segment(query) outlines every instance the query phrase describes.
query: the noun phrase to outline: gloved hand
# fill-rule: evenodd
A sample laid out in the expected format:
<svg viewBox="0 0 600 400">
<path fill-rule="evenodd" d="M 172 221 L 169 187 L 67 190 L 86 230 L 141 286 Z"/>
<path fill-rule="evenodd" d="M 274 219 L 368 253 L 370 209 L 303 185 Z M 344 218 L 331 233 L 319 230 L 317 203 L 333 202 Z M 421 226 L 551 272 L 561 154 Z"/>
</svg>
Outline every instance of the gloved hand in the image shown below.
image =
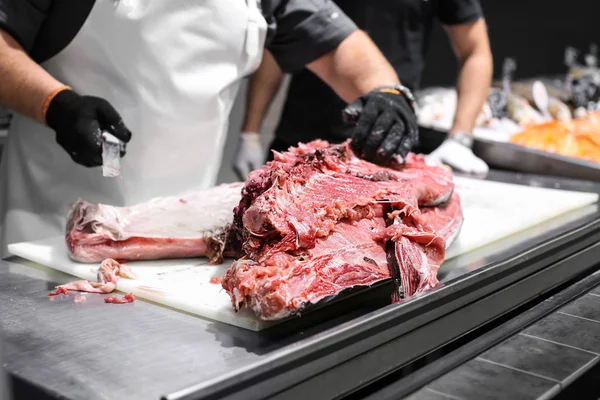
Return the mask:
<svg viewBox="0 0 600 400">
<path fill-rule="evenodd" d="M 46 124 L 56 132 L 56 141 L 62 146 L 75 162 L 87 167 L 101 166 L 103 162 L 102 157 L 102 131 L 108 132 L 124 143 L 130 142 L 131 133 L 125 125 L 120 115 L 105 99 L 89 96 L 81 96 L 71 90 L 63 90 L 56 95 L 50 103 L 46 115 Z M 121 146 L 121 158 L 126 154 L 125 146 Z"/>
<path fill-rule="evenodd" d="M 377 89 L 361 97 L 347 107 L 343 112 L 344 122 L 356 125 L 352 138 L 352 146 L 357 155 L 369 161 L 384 165 L 394 162 L 404 163 L 405 157 L 418 140 L 418 128 L 412 96 L 408 90 L 404 93 L 394 87 L 387 87 Z"/>
<path fill-rule="evenodd" d="M 471 148 L 450 136 L 434 151 L 428 155 L 429 157 L 440 161 L 459 171 L 484 177 L 488 175 L 489 169 L 488 165 L 481 159 L 472 152 Z"/>
<path fill-rule="evenodd" d="M 258 133 L 250 132 L 246 132 L 241 134 L 241 142 L 236 155 L 234 164 L 234 168 L 240 179 L 245 180 L 250 172 L 262 166 L 265 161 L 265 157 L 263 149 L 260 142 L 260 136 Z"/>
</svg>

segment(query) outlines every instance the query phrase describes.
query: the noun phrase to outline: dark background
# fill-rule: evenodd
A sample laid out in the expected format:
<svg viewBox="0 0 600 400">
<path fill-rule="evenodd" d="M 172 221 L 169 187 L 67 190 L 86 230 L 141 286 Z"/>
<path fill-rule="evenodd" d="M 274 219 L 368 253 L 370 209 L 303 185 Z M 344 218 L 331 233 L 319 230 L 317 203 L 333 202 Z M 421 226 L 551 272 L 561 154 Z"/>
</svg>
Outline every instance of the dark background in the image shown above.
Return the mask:
<svg viewBox="0 0 600 400">
<path fill-rule="evenodd" d="M 565 47 L 572 46 L 578 49 L 581 55 L 587 53 L 590 43 L 600 44 L 600 0 L 480 0 L 486 17 L 494 60 L 494 77 L 499 78 L 504 57 L 513 57 L 518 64 L 514 79 L 529 78 L 539 75 L 560 74 L 565 73 L 564 56 Z M 443 28 L 436 26 L 432 35 L 421 87 L 437 85 L 452 85 L 455 81 L 457 70 L 452 51 Z"/>
</svg>

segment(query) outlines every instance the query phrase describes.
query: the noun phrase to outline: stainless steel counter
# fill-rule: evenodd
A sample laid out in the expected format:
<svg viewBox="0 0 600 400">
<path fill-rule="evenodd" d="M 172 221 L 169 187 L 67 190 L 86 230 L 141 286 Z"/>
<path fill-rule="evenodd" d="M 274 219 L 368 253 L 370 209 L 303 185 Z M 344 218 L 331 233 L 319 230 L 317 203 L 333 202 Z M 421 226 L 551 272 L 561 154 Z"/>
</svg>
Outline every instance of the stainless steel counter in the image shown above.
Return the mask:
<svg viewBox="0 0 600 400">
<path fill-rule="evenodd" d="M 85 399 L 155 399 L 204 380 L 225 375 L 237 368 L 249 366 L 279 352 L 284 346 L 373 310 L 369 308 L 359 309 L 312 330 L 307 330 L 279 340 L 224 324 L 210 321 L 139 300 L 131 305 L 106 305 L 101 296 L 88 295 L 85 303 L 74 303 L 72 297 L 68 299 L 57 297 L 53 302 L 45 295 L 57 285 L 74 279 L 68 275 L 38 268 L 22 259 L 0 262 L 0 309 L 2 333 L 6 342 L 5 361 L 10 372 L 70 398 Z"/>
<path fill-rule="evenodd" d="M 247 390 L 240 398 L 248 399 L 266 396 L 301 395 L 317 399 L 366 384 L 378 374 L 377 368 L 390 369 L 435 348 L 440 340 L 450 339 L 495 313 L 489 309 L 477 311 L 464 322 L 451 323 L 448 330 L 422 340 L 385 360 L 373 350 L 384 351 L 395 339 L 404 338 L 422 328 L 476 302 L 484 296 L 535 275 L 553 263 L 582 254 L 600 239 L 600 208 L 592 205 L 446 263 L 440 273 L 442 287 L 416 299 L 392 306 L 382 305 L 389 293 L 384 286 L 375 291 L 380 295 L 359 296 L 301 318 L 301 326 L 292 322 L 283 327 L 256 333 L 199 318 L 139 300 L 130 305 L 106 305 L 101 296 L 89 295 L 84 303 L 74 303 L 72 299 L 57 298 L 52 301 L 46 295 L 55 285 L 69 281 L 72 277 L 17 259 L 0 261 L 0 329 L 5 342 L 5 366 L 10 373 L 53 394 L 76 399 L 115 399 L 202 398 L 214 395 L 235 397 L 242 389 Z M 521 175 L 493 173 L 491 179 L 570 189 L 600 192 L 600 185 L 583 182 L 571 182 Z M 346 379 L 335 379 L 332 370 L 339 374 L 354 360 L 362 360 L 358 373 L 366 382 L 355 381 L 351 373 L 346 373 Z M 573 260 L 569 272 L 582 273 L 589 269 L 590 257 Z M 522 296 L 534 296 L 543 289 L 535 287 Z M 314 382 L 310 390 L 303 382 Z M 564 279 L 561 272 L 552 279 Z M 371 353 L 377 361 L 365 359 Z M 592 256 L 598 260 L 597 248 Z M 546 286 L 556 284 L 548 280 Z"/>
</svg>

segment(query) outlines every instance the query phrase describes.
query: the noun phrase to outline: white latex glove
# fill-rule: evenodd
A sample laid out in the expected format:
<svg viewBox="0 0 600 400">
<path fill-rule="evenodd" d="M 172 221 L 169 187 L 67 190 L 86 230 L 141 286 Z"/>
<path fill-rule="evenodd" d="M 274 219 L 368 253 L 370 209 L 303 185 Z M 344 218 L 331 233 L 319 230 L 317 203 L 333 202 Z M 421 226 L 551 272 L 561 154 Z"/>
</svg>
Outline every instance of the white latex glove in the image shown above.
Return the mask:
<svg viewBox="0 0 600 400">
<path fill-rule="evenodd" d="M 252 132 L 246 132 L 241 134 L 241 142 L 235 157 L 234 168 L 239 175 L 240 179 L 245 180 L 250 172 L 260 167 L 264 164 L 265 158 L 264 152 L 260 140 L 260 134 Z"/>
<path fill-rule="evenodd" d="M 461 172 L 472 174 L 479 176 L 487 176 L 489 169 L 488 165 L 481 159 L 474 154 L 470 148 L 451 138 L 448 138 L 434 151 L 429 155 L 430 158 L 438 160 Z"/>
</svg>

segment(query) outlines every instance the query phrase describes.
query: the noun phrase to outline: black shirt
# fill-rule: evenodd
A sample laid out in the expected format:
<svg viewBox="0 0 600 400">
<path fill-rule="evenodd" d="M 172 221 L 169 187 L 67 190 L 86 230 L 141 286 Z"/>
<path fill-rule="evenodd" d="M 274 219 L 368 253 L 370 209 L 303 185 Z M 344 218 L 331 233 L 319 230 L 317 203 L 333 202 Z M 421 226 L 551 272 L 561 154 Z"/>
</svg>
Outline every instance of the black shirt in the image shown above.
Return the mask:
<svg viewBox="0 0 600 400">
<path fill-rule="evenodd" d="M 359 27 L 367 32 L 398 73 L 401 82 L 412 90 L 416 90 L 419 86 L 430 35 L 433 24 L 436 19 L 446 26 L 466 23 L 479 19 L 482 15 L 479 0 L 337 0 L 338 5 Z M 300 141 L 305 142 L 318 138 L 336 142 L 344 140 L 349 134 L 349 128 L 342 125 L 341 112 L 346 105 L 329 87 L 308 70 L 304 69 L 292 77 L 281 119 L 275 134 L 278 142 L 293 145 Z"/>
<path fill-rule="evenodd" d="M 294 72 L 300 70 L 307 64 L 334 49 L 348 36 L 356 30 L 356 25 L 330 0 L 262 0 L 262 11 L 269 25 L 267 46 L 285 72 Z M 9 33 L 31 56 L 39 64 L 57 54 L 71 42 L 84 23 L 92 9 L 96 0 L 0 0 L 0 28 Z"/>
</svg>

